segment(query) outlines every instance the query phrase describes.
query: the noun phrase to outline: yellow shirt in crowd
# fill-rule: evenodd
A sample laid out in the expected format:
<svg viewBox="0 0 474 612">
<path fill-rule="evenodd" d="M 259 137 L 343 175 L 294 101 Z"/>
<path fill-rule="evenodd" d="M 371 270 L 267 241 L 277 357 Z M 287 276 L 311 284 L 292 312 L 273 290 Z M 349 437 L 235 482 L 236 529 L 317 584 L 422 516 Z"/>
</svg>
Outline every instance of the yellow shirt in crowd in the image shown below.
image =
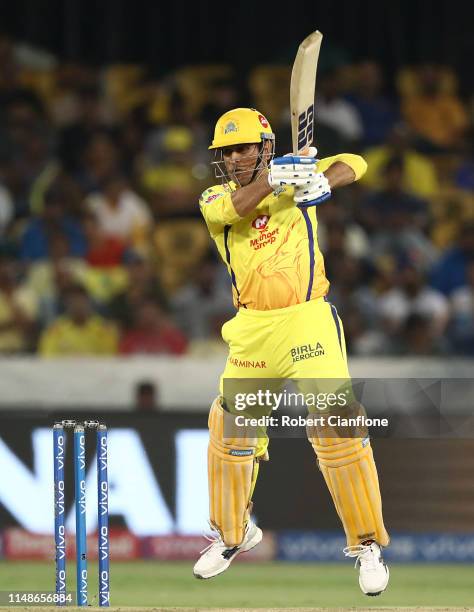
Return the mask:
<svg viewBox="0 0 474 612">
<path fill-rule="evenodd" d="M 38 309 L 37 299 L 33 291 L 25 287 L 18 287 L 13 293 L 9 299 L 5 293 L 0 291 L 0 327 L 5 326 L 0 332 L 0 353 L 10 353 L 21 352 L 27 348 L 25 335 L 20 328 L 9 324 L 13 324 L 14 320 L 14 309 L 19 309 L 23 315 L 33 321 L 36 317 Z"/>
<path fill-rule="evenodd" d="M 434 165 L 429 159 L 415 151 L 408 151 L 403 154 L 403 189 L 421 198 L 430 198 L 439 194 L 439 186 Z M 371 148 L 364 152 L 364 156 L 367 162 L 368 166 L 367 172 L 361 182 L 372 189 L 381 190 L 384 186 L 384 178 L 383 174 L 385 166 L 395 154 L 390 147 L 383 145 L 383 146 Z"/>
<path fill-rule="evenodd" d="M 117 353 L 118 345 L 118 334 L 116 328 L 98 316 L 93 315 L 82 325 L 77 325 L 69 317 L 60 317 L 42 334 L 39 346 L 39 352 L 42 357 L 97 355 L 112 355 Z"/>
</svg>

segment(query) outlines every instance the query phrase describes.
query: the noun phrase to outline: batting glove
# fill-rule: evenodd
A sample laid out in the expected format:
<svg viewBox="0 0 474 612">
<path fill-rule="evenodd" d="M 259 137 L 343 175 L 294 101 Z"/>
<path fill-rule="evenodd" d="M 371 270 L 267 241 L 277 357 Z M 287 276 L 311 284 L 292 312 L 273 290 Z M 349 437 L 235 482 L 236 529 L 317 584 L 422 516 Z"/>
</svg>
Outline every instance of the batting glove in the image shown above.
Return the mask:
<svg viewBox="0 0 474 612">
<path fill-rule="evenodd" d="M 305 207 L 318 205 L 327 200 L 331 197 L 331 189 L 327 179 L 323 173 L 316 173 L 309 184 L 297 186 L 294 191 L 294 199 L 298 207 Z"/>
<path fill-rule="evenodd" d="M 274 158 L 270 164 L 268 179 L 270 186 L 275 189 L 281 186 L 308 186 L 316 174 L 316 159 L 313 157 L 306 156 L 286 155 L 288 156 Z"/>
</svg>

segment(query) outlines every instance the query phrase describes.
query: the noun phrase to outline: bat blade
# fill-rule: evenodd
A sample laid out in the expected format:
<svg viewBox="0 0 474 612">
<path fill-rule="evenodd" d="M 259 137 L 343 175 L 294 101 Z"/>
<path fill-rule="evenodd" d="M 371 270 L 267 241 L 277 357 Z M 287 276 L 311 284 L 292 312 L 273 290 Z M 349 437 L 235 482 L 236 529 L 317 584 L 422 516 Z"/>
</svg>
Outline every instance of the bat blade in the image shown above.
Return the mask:
<svg viewBox="0 0 474 612">
<path fill-rule="evenodd" d="M 317 65 L 323 36 L 320 31 L 315 31 L 303 40 L 299 47 L 292 69 L 290 89 L 290 98 L 292 141 L 293 154 L 299 154 L 313 143 L 314 127 L 314 103 Z"/>
</svg>

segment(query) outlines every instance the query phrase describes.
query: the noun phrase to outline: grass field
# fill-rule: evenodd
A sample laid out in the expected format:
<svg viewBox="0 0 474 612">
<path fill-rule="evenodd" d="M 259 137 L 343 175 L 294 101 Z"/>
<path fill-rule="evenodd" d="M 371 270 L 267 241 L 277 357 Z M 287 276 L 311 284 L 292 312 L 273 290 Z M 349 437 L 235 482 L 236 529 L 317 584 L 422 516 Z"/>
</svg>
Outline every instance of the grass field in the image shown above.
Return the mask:
<svg viewBox="0 0 474 612">
<path fill-rule="evenodd" d="M 474 567 L 466 565 L 392 565 L 391 570 L 391 582 L 386 592 L 379 597 L 371 598 L 362 595 L 358 587 L 357 571 L 349 564 L 289 564 L 283 563 L 235 564 L 224 574 L 212 580 L 196 580 L 192 575 L 192 562 L 163 563 L 139 561 L 130 563 L 114 563 L 111 569 L 111 603 L 113 607 L 148 606 L 153 607 L 246 608 L 305 607 L 309 608 L 324 607 L 373 607 L 465 607 L 474 606 Z M 14 589 L 24 591 L 39 590 L 54 591 L 54 563 L 0 562 L 0 591 Z M 89 567 L 89 593 L 92 606 L 97 605 L 97 590 L 96 565 L 91 563 Z M 68 567 L 68 589 L 74 590 L 75 565 Z"/>
</svg>

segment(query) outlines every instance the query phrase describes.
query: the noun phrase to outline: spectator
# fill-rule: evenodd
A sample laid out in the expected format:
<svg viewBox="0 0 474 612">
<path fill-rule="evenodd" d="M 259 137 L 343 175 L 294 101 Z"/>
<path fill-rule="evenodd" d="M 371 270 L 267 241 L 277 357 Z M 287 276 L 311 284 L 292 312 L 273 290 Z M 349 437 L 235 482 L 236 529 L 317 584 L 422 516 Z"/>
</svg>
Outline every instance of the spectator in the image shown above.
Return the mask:
<svg viewBox="0 0 474 612">
<path fill-rule="evenodd" d="M 344 331 L 348 353 L 367 356 L 387 353 L 389 342 L 387 336 L 380 327 L 376 312 L 377 298 L 375 291 L 369 296 L 363 294 L 363 290 L 368 291 L 367 286 L 368 279 L 371 272 L 371 265 L 366 261 L 358 260 L 341 251 L 337 257 L 337 251 L 333 251 L 332 268 L 331 276 L 333 280 L 328 297 L 331 303 L 335 305 L 337 310 L 344 315 Z"/>
<path fill-rule="evenodd" d="M 451 335 L 455 349 L 460 352 L 467 355 L 474 356 L 474 260 L 467 264 L 467 282 L 465 286 L 460 287 L 454 291 L 451 296 L 452 321 L 451 330 Z"/>
<path fill-rule="evenodd" d="M 74 356 L 113 355 L 117 352 L 118 336 L 115 327 L 93 312 L 88 293 L 79 284 L 68 289 L 65 298 L 66 310 L 65 315 L 60 317 L 45 330 L 40 338 L 39 353 L 42 357 L 51 358 L 63 356 Z"/>
<path fill-rule="evenodd" d="M 18 281 L 18 264 L 12 259 L 1 257 L 0 262 L 0 353 L 18 353 L 26 351 L 32 347 L 32 338 L 38 307 L 36 296 L 27 286 Z"/>
<path fill-rule="evenodd" d="M 200 119 L 210 126 L 215 122 L 216 118 L 228 111 L 229 109 L 241 106 L 242 92 L 238 89 L 233 81 L 228 78 L 222 77 L 214 81 L 211 94 L 207 103 L 202 108 L 200 114 Z M 210 131 L 209 136 L 211 140 L 213 135 Z"/>
<path fill-rule="evenodd" d="M 362 137 L 363 129 L 359 115 L 353 104 L 343 98 L 341 93 L 342 91 L 340 72 L 336 70 L 323 75 L 318 86 L 317 122 L 333 129 L 343 138 L 349 143 L 358 141 Z"/>
<path fill-rule="evenodd" d="M 106 180 L 118 173 L 120 169 L 120 160 L 115 141 L 111 133 L 104 130 L 92 133 L 84 151 L 79 169 L 74 176 L 84 193 L 90 194 L 99 191 Z"/>
<path fill-rule="evenodd" d="M 235 314 L 235 309 L 233 305 L 230 288 L 227 283 L 223 285 L 218 283 L 218 265 L 211 255 L 198 266 L 193 280 L 177 291 L 171 300 L 171 306 L 178 324 L 188 338 L 195 340 L 213 337 L 220 337 L 220 331 L 223 324 Z"/>
<path fill-rule="evenodd" d="M 390 257 L 383 257 L 371 262 L 366 262 L 364 282 L 360 286 L 355 289 L 351 298 L 355 305 L 357 311 L 360 313 L 364 327 L 368 329 L 384 329 L 380 319 L 379 302 L 382 296 L 395 286 L 396 274 L 396 262 Z"/>
<path fill-rule="evenodd" d="M 133 314 L 137 306 L 147 299 L 154 301 L 165 311 L 168 309 L 168 301 L 149 260 L 142 255 L 133 251 L 129 251 L 126 255 L 124 261 L 127 279 L 127 284 L 126 288 L 114 297 L 110 302 L 108 308 L 109 317 L 115 321 L 122 329 L 127 329 L 131 328 L 133 321 Z"/>
<path fill-rule="evenodd" d="M 12 198 L 8 189 L 0 184 L 0 244 L 2 243 L 8 227 L 13 218 L 14 212 L 14 207 Z"/>
<path fill-rule="evenodd" d="M 116 174 L 108 177 L 103 183 L 102 190 L 89 196 L 87 200 L 88 207 L 96 216 L 98 225 L 104 236 L 122 241 L 126 244 L 139 248 L 146 248 L 151 221 L 150 213 L 146 204 L 135 192 L 131 190 L 124 177 Z"/>
<path fill-rule="evenodd" d="M 445 297 L 440 293 L 425 285 L 423 276 L 416 267 L 410 264 L 404 264 L 399 273 L 397 285 L 382 296 L 379 301 L 378 308 L 381 319 L 385 321 L 389 334 L 398 335 L 411 315 L 421 316 L 428 321 L 433 338 L 441 337 L 445 330 L 449 319 L 449 304 Z"/>
<path fill-rule="evenodd" d="M 147 165 L 142 176 L 142 182 L 144 187 L 150 195 L 151 202 L 154 214 L 157 219 L 186 215 L 191 216 L 197 213 L 195 203 L 205 186 L 195 175 L 194 152 L 194 135 L 187 127 L 172 126 L 163 131 L 157 132 L 150 140 L 147 145 Z"/>
<path fill-rule="evenodd" d="M 466 146 L 464 148 L 464 156 L 459 162 L 459 164 L 455 172 L 454 183 L 457 188 L 471 194 L 471 197 L 474 193 L 474 156 L 473 152 L 474 138 L 474 127 L 467 136 Z"/>
<path fill-rule="evenodd" d="M 424 233 L 428 220 L 428 206 L 426 202 L 403 191 L 401 187 L 403 168 L 403 162 L 399 157 L 388 160 L 384 170 L 384 184 L 382 189 L 367 196 L 359 207 L 358 214 L 361 223 L 370 234 L 372 247 L 371 252 L 374 258 L 390 256 L 396 259 L 403 258 L 408 258 L 414 262 L 423 270 L 430 268 L 436 257 L 436 249 Z"/>
<path fill-rule="evenodd" d="M 353 308 L 347 309 L 344 313 L 344 331 L 348 354 L 366 357 L 389 354 L 391 349 L 390 338 L 380 329 L 368 327 L 364 322 L 364 315 L 356 308 L 355 303 Z"/>
<path fill-rule="evenodd" d="M 64 310 L 62 296 L 63 291 L 70 286 L 79 282 L 85 272 L 87 265 L 83 259 L 69 256 L 69 244 L 65 235 L 61 231 L 51 233 L 49 240 L 49 258 L 35 261 L 29 265 L 26 278 L 26 285 L 36 294 L 39 304 L 39 322 L 41 326 L 47 325 Z"/>
<path fill-rule="evenodd" d="M 138 382 L 135 388 L 135 411 L 145 414 L 156 412 L 160 410 L 157 398 L 157 391 L 155 383 L 147 381 Z"/>
<path fill-rule="evenodd" d="M 92 85 L 84 85 L 76 88 L 74 99 L 77 110 L 77 117 L 75 121 L 63 129 L 59 135 L 59 156 L 66 171 L 70 173 L 75 173 L 79 171 L 84 154 L 89 143 L 94 136 L 102 131 L 106 132 L 107 124 L 106 126 L 104 107 L 98 88 Z"/>
<path fill-rule="evenodd" d="M 108 330 L 113 328 L 96 315 L 104 315 L 118 325 L 126 352 L 178 354 L 189 338 L 186 353 L 205 357 L 222 350 L 219 327 L 234 313 L 226 268 L 206 256 L 210 241 L 196 204 L 199 193 L 210 184 L 207 145 L 211 119 L 251 95 L 261 96 L 253 78 L 266 72 L 254 72 L 247 83 L 246 74 L 209 81 L 211 87 L 193 97 L 186 75 L 177 74 L 156 83 L 139 68 L 120 67 L 104 72 L 89 66 L 44 60 L 40 49 L 29 50 L 28 64 L 17 65 L 12 42 L 0 36 L 0 219 L 0 258 L 8 264 L 8 280 L 0 283 L 0 352 L 32 351 L 39 333 L 45 329 L 66 352 L 75 341 L 80 354 L 112 354 L 116 349 L 100 349 L 100 334 L 110 346 L 109 334 L 101 330 L 94 341 L 92 319 Z M 453 78 L 444 68 L 421 69 L 418 92 L 410 70 L 401 72 L 398 82 L 407 94 L 402 107 L 411 125 L 397 123 L 399 100 L 391 101 L 383 86 L 379 65 L 369 60 L 347 70 L 337 69 L 318 75 L 317 144 L 324 156 L 364 145 L 369 168 L 361 183 L 344 189 L 318 210 L 318 237 L 332 281 L 329 299 L 346 313 L 347 350 L 358 355 L 409 354 L 436 354 L 447 349 L 442 338 L 448 338 L 456 352 L 473 356 L 472 273 L 474 250 L 473 162 L 464 108 L 452 89 Z M 88 294 L 87 315 L 70 317 L 71 304 L 85 299 L 69 297 L 79 283 Z M 407 280 L 408 270 L 396 271 L 398 261 L 409 261 L 416 279 Z M 282 102 L 277 99 L 272 124 L 283 121 Z M 279 141 L 280 154 L 292 149 L 289 127 L 287 149 L 283 130 Z M 344 75 L 356 77 L 355 87 L 348 97 Z M 456 152 L 433 158 L 416 151 L 415 144 L 427 152 Z M 443 328 L 444 316 L 448 298 L 453 319 Z M 5 260 L 1 253 L 15 253 L 20 261 Z M 144 187 L 146 202 L 130 186 Z M 341 66 L 340 57 L 333 58 L 331 66 Z M 275 81 L 286 77 L 270 70 Z M 436 288 L 447 297 L 441 303 Z M 428 275 L 433 291 L 424 285 Z"/>
<path fill-rule="evenodd" d="M 405 124 L 397 123 L 388 135 L 386 142 L 378 146 L 370 148 L 363 153 L 368 165 L 366 173 L 360 183 L 372 189 L 378 190 L 382 188 L 384 181 L 384 169 L 390 159 L 397 158 L 401 160 L 403 171 L 401 179 L 401 187 L 406 192 L 421 198 L 430 199 L 439 194 L 439 186 L 434 164 L 428 157 L 416 151 L 412 146 L 410 132 Z"/>
<path fill-rule="evenodd" d="M 42 103 L 36 95 L 29 91 L 19 90 L 11 93 L 4 101 L 4 120 L 0 128 L 0 140 L 7 163 L 8 186 L 14 201 L 15 217 L 25 217 L 30 214 L 32 193 L 41 177 L 51 172 L 55 168 L 51 156 L 52 135 L 48 124 L 45 119 Z"/>
<path fill-rule="evenodd" d="M 433 269 L 431 275 L 431 286 L 449 297 L 453 291 L 468 284 L 467 270 L 468 266 L 474 259 L 474 223 L 470 223 L 461 227 L 459 232 L 458 243 L 440 257 Z"/>
<path fill-rule="evenodd" d="M 121 265 L 123 260 L 125 249 L 125 244 L 123 240 L 113 235 L 106 234 L 99 222 L 97 214 L 91 211 L 87 211 L 84 216 L 83 221 L 83 227 L 86 239 L 87 249 L 85 258 L 88 264 L 93 267 L 106 268 L 112 268 Z"/>
<path fill-rule="evenodd" d="M 429 153 L 434 152 L 448 151 L 457 148 L 461 143 L 463 135 L 468 125 L 468 119 L 466 111 L 460 99 L 453 93 L 444 92 L 442 89 L 439 69 L 432 65 L 425 65 L 418 72 L 419 92 L 407 98 L 403 103 L 403 113 L 411 127 L 419 137 L 418 148 Z"/>
<path fill-rule="evenodd" d="M 420 314 L 414 313 L 407 318 L 402 327 L 399 334 L 393 340 L 392 353 L 401 356 L 429 356 L 438 355 L 447 351 L 442 341 L 442 338 L 434 333 L 429 318 Z"/>
<path fill-rule="evenodd" d="M 84 257 L 86 250 L 86 244 L 82 229 L 79 223 L 65 214 L 67 203 L 66 196 L 62 190 L 53 186 L 45 194 L 43 211 L 39 217 L 33 217 L 26 226 L 21 242 L 20 251 L 21 258 L 26 261 L 36 261 L 49 257 L 51 252 L 51 236 L 62 233 L 68 244 L 68 254 L 72 257 Z"/>
<path fill-rule="evenodd" d="M 379 65 L 373 61 L 364 61 L 357 68 L 357 77 L 355 91 L 347 96 L 347 100 L 352 104 L 357 111 L 361 121 L 363 130 L 361 141 L 361 147 L 371 147 L 384 144 L 390 131 L 399 117 L 398 110 L 392 101 L 381 93 L 382 85 L 382 73 Z"/>
<path fill-rule="evenodd" d="M 318 216 L 318 241 L 324 254 L 325 266 L 331 278 L 339 264 L 341 257 L 345 255 L 357 259 L 369 258 L 371 254 L 371 248 L 369 239 L 364 229 L 359 225 L 353 222 L 349 215 L 345 215 L 340 207 L 335 206 L 333 207 L 328 206 L 326 213 L 331 209 L 331 213 Z"/>
<path fill-rule="evenodd" d="M 185 353 L 187 346 L 187 340 L 180 330 L 173 325 L 157 304 L 151 300 L 146 300 L 135 307 L 132 327 L 122 335 L 120 343 L 120 353 L 125 355 L 138 354 L 152 354 L 181 355 Z"/>
</svg>

